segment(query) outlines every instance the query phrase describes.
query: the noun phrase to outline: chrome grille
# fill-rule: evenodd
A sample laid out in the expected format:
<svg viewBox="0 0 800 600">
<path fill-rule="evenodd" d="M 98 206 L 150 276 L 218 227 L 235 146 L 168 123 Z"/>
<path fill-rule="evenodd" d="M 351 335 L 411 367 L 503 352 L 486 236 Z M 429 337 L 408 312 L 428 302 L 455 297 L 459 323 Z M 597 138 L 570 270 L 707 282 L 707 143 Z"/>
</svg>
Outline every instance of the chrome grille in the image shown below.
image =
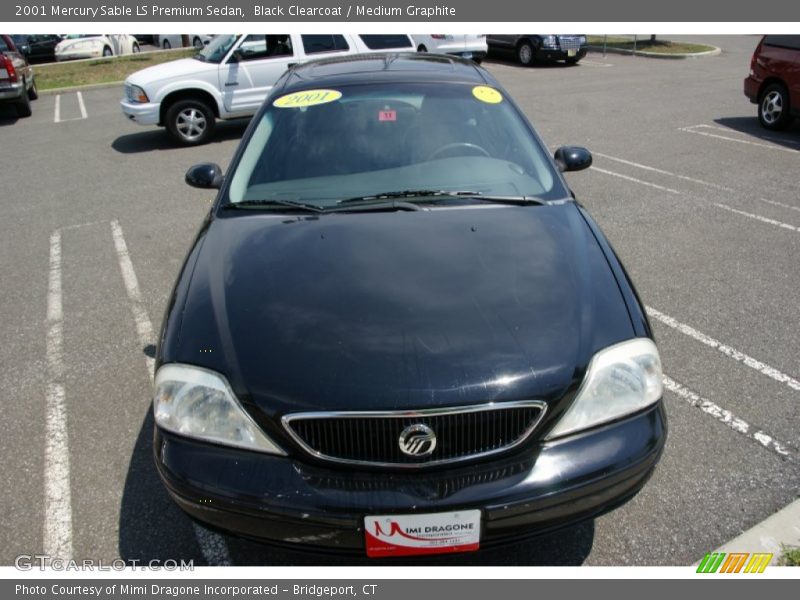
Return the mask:
<svg viewBox="0 0 800 600">
<path fill-rule="evenodd" d="M 546 404 L 540 401 L 520 401 L 474 406 L 416 411 L 384 411 L 301 413 L 284 416 L 283 423 L 290 435 L 307 452 L 321 459 L 350 464 L 405 467 L 424 467 L 463 461 L 502 452 L 520 444 L 527 438 L 544 416 Z M 431 455 L 420 458 L 410 456 L 401 451 L 399 442 L 401 434 L 406 428 L 421 424 L 425 425 L 435 432 L 436 445 Z"/>
<path fill-rule="evenodd" d="M 580 37 L 576 36 L 559 36 L 559 41 L 560 47 L 564 50 L 571 50 L 569 49 L 579 50 L 581 46 Z"/>
</svg>

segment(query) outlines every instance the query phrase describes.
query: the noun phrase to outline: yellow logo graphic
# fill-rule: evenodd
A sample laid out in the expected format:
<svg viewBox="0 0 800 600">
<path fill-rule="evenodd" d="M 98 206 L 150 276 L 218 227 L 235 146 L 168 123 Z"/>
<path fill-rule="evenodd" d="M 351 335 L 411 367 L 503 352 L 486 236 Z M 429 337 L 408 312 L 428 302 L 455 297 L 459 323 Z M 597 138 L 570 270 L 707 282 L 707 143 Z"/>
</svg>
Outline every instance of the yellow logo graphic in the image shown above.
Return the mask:
<svg viewBox="0 0 800 600">
<path fill-rule="evenodd" d="M 342 97 L 342 93 L 336 90 L 322 89 L 314 89 L 289 94 L 276 99 L 273 103 L 274 107 L 285 108 L 299 108 L 313 106 L 332 102 L 337 100 Z"/>
</svg>

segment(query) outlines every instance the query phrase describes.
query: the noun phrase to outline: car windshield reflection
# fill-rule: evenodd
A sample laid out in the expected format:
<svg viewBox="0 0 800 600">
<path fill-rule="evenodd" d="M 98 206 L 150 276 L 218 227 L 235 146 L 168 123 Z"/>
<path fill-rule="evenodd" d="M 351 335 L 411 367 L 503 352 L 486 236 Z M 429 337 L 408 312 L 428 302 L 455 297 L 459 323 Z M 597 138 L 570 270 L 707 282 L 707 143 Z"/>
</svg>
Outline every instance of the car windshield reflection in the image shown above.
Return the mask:
<svg viewBox="0 0 800 600">
<path fill-rule="evenodd" d="M 228 200 L 233 203 L 278 199 L 329 206 L 343 199 L 382 194 L 395 190 L 472 190 L 476 196 L 531 197 L 541 199 L 563 198 L 566 194 L 544 150 L 513 106 L 494 88 L 462 84 L 421 83 L 411 84 L 345 86 L 335 90 L 309 90 L 278 97 L 267 107 L 232 177 Z"/>
</svg>

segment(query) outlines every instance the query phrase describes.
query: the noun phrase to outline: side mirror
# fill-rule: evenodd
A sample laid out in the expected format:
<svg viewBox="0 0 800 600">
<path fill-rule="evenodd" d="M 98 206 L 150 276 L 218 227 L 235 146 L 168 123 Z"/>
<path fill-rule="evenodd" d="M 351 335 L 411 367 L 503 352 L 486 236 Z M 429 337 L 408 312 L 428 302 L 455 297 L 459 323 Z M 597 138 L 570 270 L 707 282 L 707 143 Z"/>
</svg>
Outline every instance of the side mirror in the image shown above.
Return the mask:
<svg viewBox="0 0 800 600">
<path fill-rule="evenodd" d="M 560 171 L 577 171 L 585 169 L 591 166 L 593 161 L 591 152 L 585 148 L 577 146 L 562 146 L 555 151 L 554 155 L 554 159 Z"/>
<path fill-rule="evenodd" d="M 221 167 L 214 163 L 203 163 L 192 166 L 186 173 L 185 182 L 190 186 L 199 188 L 208 189 L 212 188 L 216 189 L 220 188 L 224 178 Z"/>
</svg>

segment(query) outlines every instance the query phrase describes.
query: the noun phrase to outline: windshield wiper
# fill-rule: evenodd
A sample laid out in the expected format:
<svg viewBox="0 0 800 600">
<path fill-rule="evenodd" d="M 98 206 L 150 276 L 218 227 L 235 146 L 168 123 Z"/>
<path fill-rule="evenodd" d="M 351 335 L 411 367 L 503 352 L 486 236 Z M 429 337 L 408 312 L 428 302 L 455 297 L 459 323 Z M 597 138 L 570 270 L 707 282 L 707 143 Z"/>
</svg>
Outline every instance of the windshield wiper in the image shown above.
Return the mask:
<svg viewBox="0 0 800 600">
<path fill-rule="evenodd" d="M 423 198 L 430 202 L 432 197 L 439 199 L 454 197 L 464 198 L 487 202 L 517 205 L 540 205 L 544 203 L 537 198 L 528 196 L 520 196 L 486 195 L 479 191 L 457 190 L 436 190 L 423 189 L 417 190 L 396 191 L 349 198 L 337 201 L 336 205 L 357 204 L 362 203 L 366 204 L 381 200 L 397 198 L 405 198 L 407 202 L 412 198 Z"/>
<path fill-rule="evenodd" d="M 320 213 L 325 212 L 324 208 L 311 204 L 282 199 L 260 199 L 256 200 L 244 200 L 239 202 L 223 204 L 223 208 L 237 209 L 242 208 L 249 208 L 272 207 L 278 206 L 311 212 Z"/>
<path fill-rule="evenodd" d="M 471 196 L 480 195 L 480 192 L 470 191 L 453 191 L 441 190 L 421 189 L 419 190 L 412 190 L 394 191 L 343 199 L 336 202 L 337 206 L 338 205 L 389 199 L 423 197 L 450 196 Z"/>
</svg>

